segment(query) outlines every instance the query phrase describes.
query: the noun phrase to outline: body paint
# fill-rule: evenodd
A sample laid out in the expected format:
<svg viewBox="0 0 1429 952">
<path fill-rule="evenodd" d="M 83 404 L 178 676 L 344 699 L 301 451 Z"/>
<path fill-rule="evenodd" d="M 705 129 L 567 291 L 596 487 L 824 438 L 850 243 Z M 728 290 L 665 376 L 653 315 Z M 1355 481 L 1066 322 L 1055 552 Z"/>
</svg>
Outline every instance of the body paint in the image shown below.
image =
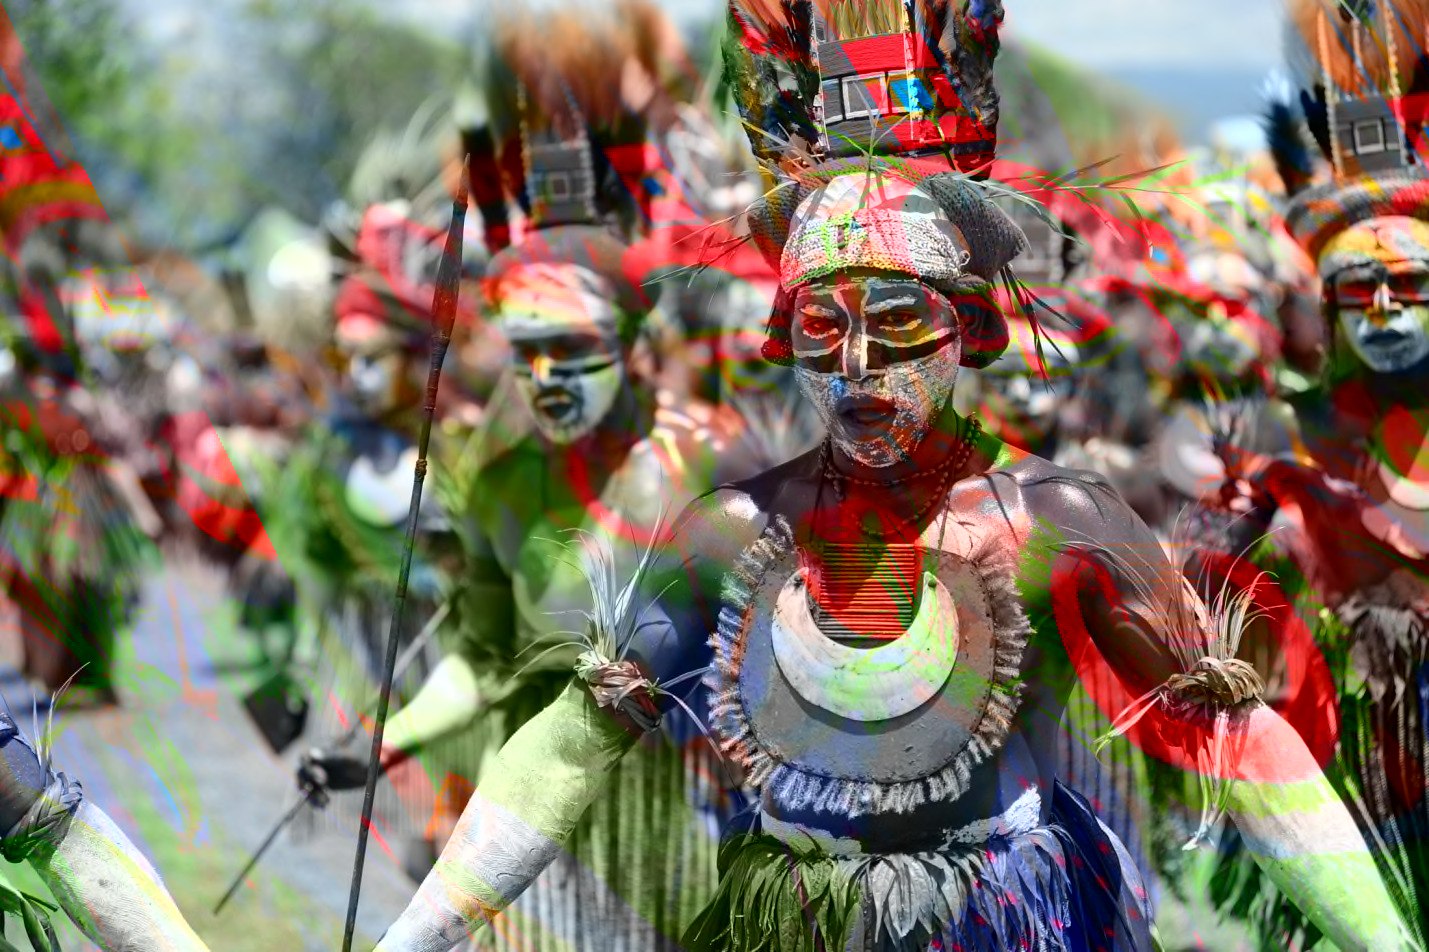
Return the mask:
<svg viewBox="0 0 1429 952">
<path fill-rule="evenodd" d="M 1351 350 L 1374 373 L 1400 373 L 1429 357 L 1429 223 L 1406 217 L 1384 217 L 1361 223 L 1336 236 L 1326 247 L 1317 264 L 1329 296 L 1337 309 L 1339 325 Z"/>
<path fill-rule="evenodd" d="M 935 291 L 910 278 L 877 275 L 841 276 L 805 287 L 796 301 L 793 336 L 796 378 L 801 392 L 811 401 L 838 449 L 860 464 L 878 469 L 908 460 L 952 394 L 962 355 L 958 318 L 950 303 Z"/>
<path fill-rule="evenodd" d="M 590 433 L 609 414 L 626 382 L 624 365 L 615 361 L 590 370 L 587 362 L 577 369 L 538 358 L 529 373 L 517 372 L 516 381 L 518 390 L 530 410 L 539 432 L 551 442 L 562 445 L 571 443 Z"/>
</svg>

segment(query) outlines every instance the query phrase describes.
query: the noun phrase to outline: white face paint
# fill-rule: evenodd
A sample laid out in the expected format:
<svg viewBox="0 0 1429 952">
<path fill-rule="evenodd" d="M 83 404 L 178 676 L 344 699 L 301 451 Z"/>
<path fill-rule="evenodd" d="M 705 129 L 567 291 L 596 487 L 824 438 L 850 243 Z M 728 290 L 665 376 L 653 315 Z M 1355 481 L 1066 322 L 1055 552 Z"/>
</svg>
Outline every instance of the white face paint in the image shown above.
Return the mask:
<svg viewBox="0 0 1429 952">
<path fill-rule="evenodd" d="M 402 379 L 407 369 L 407 356 L 401 349 L 399 337 L 378 319 L 368 315 L 356 313 L 342 317 L 336 328 L 336 345 L 347 361 L 346 387 L 348 394 L 363 412 L 376 415 L 384 414 L 396 408 L 402 400 Z"/>
<path fill-rule="evenodd" d="M 864 466 L 880 468 L 908 460 L 952 395 L 962 357 L 958 318 L 949 302 L 914 279 L 887 275 L 857 276 L 843 275 L 812 282 L 799 290 L 795 298 L 791 332 L 798 386 L 816 409 L 838 449 Z"/>
<path fill-rule="evenodd" d="M 616 331 L 617 319 L 606 282 L 582 267 L 542 264 L 527 269 L 503 288 L 499 321 L 511 345 L 518 391 L 529 409 L 539 432 L 553 444 L 568 445 L 595 431 L 609 415 L 629 383 L 624 350 Z"/>
<path fill-rule="evenodd" d="M 529 367 L 529 373 L 518 372 L 516 379 L 518 390 L 531 412 L 538 429 L 547 440 L 560 445 L 570 444 L 593 431 L 609 414 L 627 381 L 623 363 L 610 363 L 600 367 L 584 366 L 538 358 Z"/>
<path fill-rule="evenodd" d="M 1351 349 L 1367 367 L 1378 373 L 1397 373 L 1410 369 L 1429 357 L 1429 306 L 1415 305 L 1385 314 L 1372 316 L 1364 310 L 1340 309 L 1340 322 Z"/>
<path fill-rule="evenodd" d="M 394 390 L 396 378 L 392 361 L 385 356 L 358 354 L 350 358 L 348 375 L 352 396 L 363 408 L 378 411 L 386 409 Z"/>
<path fill-rule="evenodd" d="M 1377 373 L 1400 373 L 1429 358 L 1429 223 L 1412 218 L 1390 217 L 1365 221 L 1341 233 L 1328 244 L 1318 263 L 1328 291 L 1337 308 L 1341 330 L 1351 350 L 1369 369 Z"/>
</svg>

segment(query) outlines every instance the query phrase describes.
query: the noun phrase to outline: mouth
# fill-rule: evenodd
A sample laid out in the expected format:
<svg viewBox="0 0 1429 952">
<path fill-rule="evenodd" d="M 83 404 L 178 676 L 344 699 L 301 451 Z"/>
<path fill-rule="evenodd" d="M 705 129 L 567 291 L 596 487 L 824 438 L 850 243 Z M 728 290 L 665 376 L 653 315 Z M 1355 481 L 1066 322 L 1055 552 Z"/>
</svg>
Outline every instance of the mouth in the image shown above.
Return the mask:
<svg viewBox="0 0 1429 952">
<path fill-rule="evenodd" d="M 579 401 L 576 395 L 568 390 L 556 388 L 542 391 L 534 397 L 533 404 L 536 411 L 557 422 L 564 422 L 575 416 L 579 408 Z"/>
<path fill-rule="evenodd" d="M 892 425 L 897 414 L 897 407 L 890 401 L 867 395 L 853 395 L 840 398 L 835 405 L 835 414 L 848 435 L 856 439 L 879 435 L 886 432 Z"/>
<path fill-rule="evenodd" d="M 1378 349 L 1389 349 L 1400 345 L 1408 340 L 1408 336 L 1397 331 L 1384 329 L 1386 330 L 1377 330 L 1365 335 L 1362 339 L 1363 346 Z"/>
</svg>

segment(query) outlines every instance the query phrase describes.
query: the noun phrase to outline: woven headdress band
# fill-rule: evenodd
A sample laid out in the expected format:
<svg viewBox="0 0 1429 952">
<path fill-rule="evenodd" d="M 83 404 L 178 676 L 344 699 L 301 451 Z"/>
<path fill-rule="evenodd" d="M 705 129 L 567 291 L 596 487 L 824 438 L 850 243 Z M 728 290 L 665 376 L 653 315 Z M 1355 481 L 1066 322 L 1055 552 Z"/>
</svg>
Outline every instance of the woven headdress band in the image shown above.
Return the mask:
<svg viewBox="0 0 1429 952">
<path fill-rule="evenodd" d="M 946 285 L 961 276 L 971 256 L 965 238 L 929 195 L 898 179 L 871 178 L 854 174 L 837 178 L 824 188 L 809 195 L 795 212 L 795 220 L 781 257 L 779 281 L 788 288 L 850 268 L 869 268 L 905 273 L 928 280 L 932 285 Z"/>
</svg>

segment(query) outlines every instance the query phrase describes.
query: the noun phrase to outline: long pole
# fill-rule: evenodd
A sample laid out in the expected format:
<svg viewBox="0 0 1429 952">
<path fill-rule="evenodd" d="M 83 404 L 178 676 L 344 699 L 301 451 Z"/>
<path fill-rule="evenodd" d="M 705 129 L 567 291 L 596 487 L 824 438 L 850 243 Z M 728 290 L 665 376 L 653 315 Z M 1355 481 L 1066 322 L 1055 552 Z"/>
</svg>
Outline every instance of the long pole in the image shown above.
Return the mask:
<svg viewBox="0 0 1429 952">
<path fill-rule="evenodd" d="M 226 891 L 213 910 L 213 915 L 218 915 L 245 880 L 248 875 L 275 840 L 278 834 L 293 820 L 312 797 L 313 791 L 312 787 L 305 786 L 299 799 L 274 826 Z"/>
<path fill-rule="evenodd" d="M 419 509 L 427 465 L 427 456 L 442 365 L 455 321 L 460 276 L 462 236 L 468 199 L 469 159 L 464 161 L 450 225 L 437 278 L 433 304 L 433 333 L 430 363 L 407 528 L 406 542 L 399 574 L 375 721 L 342 947 L 342 952 L 351 952 L 356 922 L 366 851 L 379 771 L 383 736 L 387 717 L 418 524 Z"/>
</svg>

